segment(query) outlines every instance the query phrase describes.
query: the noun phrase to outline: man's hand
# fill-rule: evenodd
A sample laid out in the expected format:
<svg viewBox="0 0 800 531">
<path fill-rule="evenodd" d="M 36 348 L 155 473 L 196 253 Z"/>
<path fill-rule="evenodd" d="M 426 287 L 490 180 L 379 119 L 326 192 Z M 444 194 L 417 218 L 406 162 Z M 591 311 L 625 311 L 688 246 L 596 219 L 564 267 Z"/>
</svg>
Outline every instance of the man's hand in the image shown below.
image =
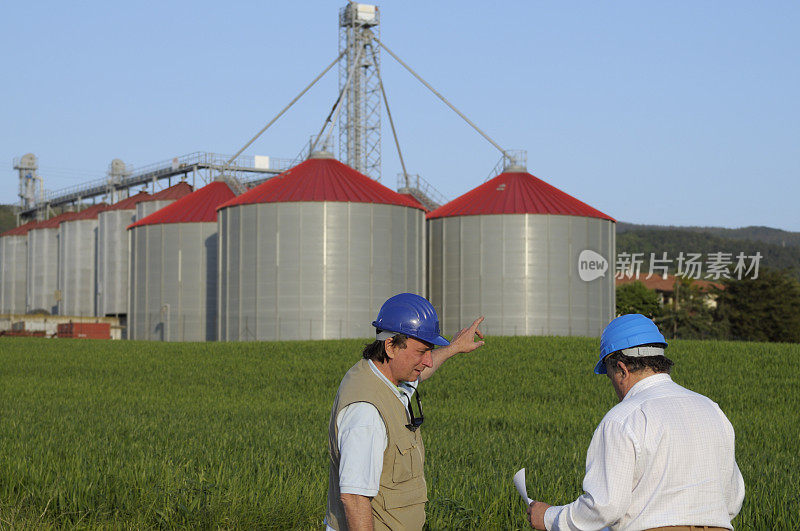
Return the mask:
<svg viewBox="0 0 800 531">
<path fill-rule="evenodd" d="M 483 338 L 484 336 L 478 328 L 485 318 L 482 316 L 474 321 L 472 325 L 461 330 L 453 339 L 450 346 L 454 349 L 455 353 L 465 353 L 470 352 L 478 348 L 484 344 Z M 480 340 L 475 342 L 474 338 L 477 335 Z"/>
<path fill-rule="evenodd" d="M 341 493 L 340 498 L 344 506 L 348 529 L 354 531 L 373 531 L 373 521 L 372 510 L 369 497 L 353 494 Z"/>
<path fill-rule="evenodd" d="M 535 529 L 539 530 L 546 531 L 544 519 L 545 511 L 551 506 L 545 503 L 533 500 L 527 510 L 531 526 Z"/>
<path fill-rule="evenodd" d="M 473 351 L 484 344 L 482 332 L 477 328 L 485 317 L 481 316 L 473 322 L 471 326 L 463 329 L 455 336 L 448 346 L 435 349 L 432 353 L 432 367 L 426 367 L 420 375 L 420 380 L 424 380 L 431 376 L 438 368 L 445 361 L 454 355 L 460 353 L 465 353 Z M 475 335 L 481 340 L 475 342 Z"/>
</svg>

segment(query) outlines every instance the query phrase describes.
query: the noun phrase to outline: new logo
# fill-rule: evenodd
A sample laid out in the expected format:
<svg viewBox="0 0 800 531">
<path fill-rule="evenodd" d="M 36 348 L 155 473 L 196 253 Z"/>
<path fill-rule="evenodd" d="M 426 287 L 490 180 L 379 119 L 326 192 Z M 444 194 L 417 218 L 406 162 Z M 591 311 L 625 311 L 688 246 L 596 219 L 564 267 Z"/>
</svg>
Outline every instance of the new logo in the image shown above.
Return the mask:
<svg viewBox="0 0 800 531">
<path fill-rule="evenodd" d="M 600 277 L 604 277 L 609 266 L 608 262 L 603 256 L 596 252 L 591 250 L 583 250 L 578 257 L 578 272 L 580 277 L 583 281 L 590 282 Z"/>
</svg>

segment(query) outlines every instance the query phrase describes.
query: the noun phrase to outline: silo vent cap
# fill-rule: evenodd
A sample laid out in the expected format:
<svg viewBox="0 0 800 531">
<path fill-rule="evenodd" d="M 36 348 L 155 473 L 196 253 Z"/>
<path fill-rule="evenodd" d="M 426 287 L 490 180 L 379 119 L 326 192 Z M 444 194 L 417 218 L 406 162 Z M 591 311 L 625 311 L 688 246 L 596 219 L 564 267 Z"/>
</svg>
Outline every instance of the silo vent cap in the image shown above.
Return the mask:
<svg viewBox="0 0 800 531">
<path fill-rule="evenodd" d="M 334 159 L 334 155 L 330 152 L 322 150 L 318 151 L 315 151 L 310 154 L 309 159 Z"/>
</svg>

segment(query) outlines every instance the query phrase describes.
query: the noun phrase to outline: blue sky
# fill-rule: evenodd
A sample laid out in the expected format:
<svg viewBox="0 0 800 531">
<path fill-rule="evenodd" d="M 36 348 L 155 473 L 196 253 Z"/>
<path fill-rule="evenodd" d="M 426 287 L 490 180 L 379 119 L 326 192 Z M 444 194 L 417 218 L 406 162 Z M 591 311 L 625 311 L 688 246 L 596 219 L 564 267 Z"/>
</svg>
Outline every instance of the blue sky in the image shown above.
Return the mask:
<svg viewBox="0 0 800 531">
<path fill-rule="evenodd" d="M 518 1 L 494 2 L 452 1 L 420 2 L 394 0 L 381 3 L 381 39 L 504 147 L 528 150 L 528 171 L 619 220 L 640 223 L 737 227 L 758 224 L 800 232 L 800 31 L 800 3 L 787 1 L 565 2 Z M 11 0 L 0 6 L 0 40 L 3 77 L 0 95 L 0 203 L 16 203 L 18 182 L 11 160 L 28 152 L 37 154 L 47 189 L 57 189 L 104 176 L 113 157 L 138 167 L 196 151 L 234 153 L 338 54 L 337 14 L 344 1 L 266 2 L 26 2 Z M 500 154 L 384 53 L 382 59 L 384 79 L 409 172 L 420 173 L 450 200 L 484 182 Z M 292 159 L 321 125 L 334 100 L 338 82 L 335 69 L 246 152 Z M 400 166 L 384 116 L 383 182 L 393 188 Z"/>
</svg>

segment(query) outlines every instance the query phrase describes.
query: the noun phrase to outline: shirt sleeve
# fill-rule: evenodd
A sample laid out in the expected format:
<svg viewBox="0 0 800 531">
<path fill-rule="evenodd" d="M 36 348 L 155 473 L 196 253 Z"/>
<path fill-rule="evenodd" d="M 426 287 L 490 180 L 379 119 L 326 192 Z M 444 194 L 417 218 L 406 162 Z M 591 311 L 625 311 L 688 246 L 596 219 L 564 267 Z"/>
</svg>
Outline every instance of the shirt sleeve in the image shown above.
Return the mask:
<svg viewBox="0 0 800 531">
<path fill-rule="evenodd" d="M 727 501 L 727 507 L 730 518 L 732 520 L 737 516 L 741 509 L 745 494 L 745 487 L 743 478 L 737 463 L 734 460 L 733 467 L 733 473 L 732 473 L 729 487 Z"/>
<path fill-rule="evenodd" d="M 620 423 L 605 419 L 595 431 L 587 453 L 586 472 L 583 482 L 584 494 L 569 505 L 549 507 L 545 513 L 545 524 L 548 531 L 561 530 L 580 530 L 601 529 L 614 524 L 624 515 L 631 501 L 636 458 L 636 445 L 632 434 Z"/>
<path fill-rule="evenodd" d="M 340 493 L 355 494 L 370 497 L 377 495 L 382 471 L 383 455 L 387 445 L 387 438 L 385 425 L 376 407 L 368 402 L 357 402 L 344 407 L 337 416 L 338 442 L 340 452 L 339 479 Z"/>
<path fill-rule="evenodd" d="M 735 435 L 733 426 L 721 410 L 719 410 L 725 421 L 730 439 L 731 453 L 730 458 L 732 462 L 730 479 L 725 494 L 727 508 L 731 521 L 737 516 L 741 509 L 745 494 L 745 487 L 743 478 L 735 458 Z"/>
</svg>

